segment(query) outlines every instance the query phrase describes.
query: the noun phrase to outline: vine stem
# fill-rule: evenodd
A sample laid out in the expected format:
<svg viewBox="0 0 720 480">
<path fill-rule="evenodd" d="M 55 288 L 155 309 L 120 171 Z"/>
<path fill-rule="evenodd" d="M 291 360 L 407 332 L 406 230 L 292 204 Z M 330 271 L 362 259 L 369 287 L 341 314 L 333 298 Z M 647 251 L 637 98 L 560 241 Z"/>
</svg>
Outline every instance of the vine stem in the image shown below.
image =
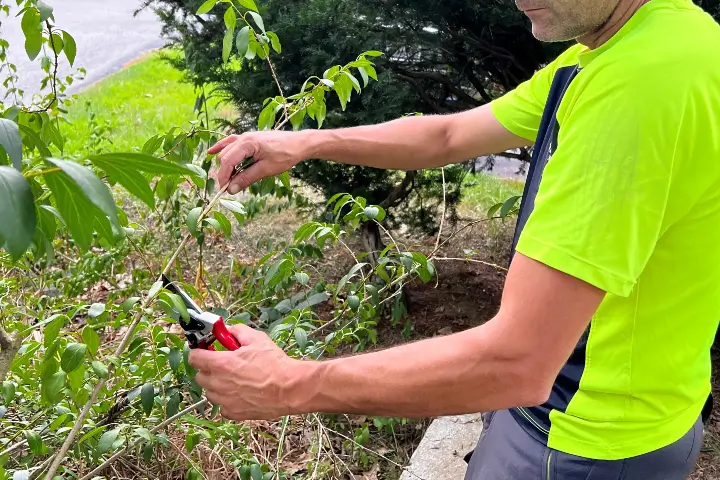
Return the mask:
<svg viewBox="0 0 720 480">
<path fill-rule="evenodd" d="M 79 479 L 82 480 L 87 480 L 93 477 L 109 465 L 114 462 L 128 451 L 132 449 L 140 443 L 144 439 L 140 438 L 116 453 L 92 471 Z M 204 398 L 199 401 L 174 415 L 151 429 L 149 433 L 154 433 L 168 425 L 174 421 L 195 409 L 205 405 L 208 400 Z"/>
<path fill-rule="evenodd" d="M 443 230 L 446 213 L 447 208 L 446 191 L 446 183 L 444 171 L 444 166 L 441 170 L 443 185 L 442 183 L 443 189 L 443 207 L 441 219 L 440 226 L 437 237 L 435 248 L 433 254 L 439 250 L 442 232 Z"/>
<path fill-rule="evenodd" d="M 508 270 L 507 268 L 488 262 L 480 260 L 467 258 L 455 258 L 437 257 L 432 258 L 438 261 L 456 261 L 476 263 L 492 267 L 507 272 Z"/>
<path fill-rule="evenodd" d="M 100 379 L 94 388 L 90 398 L 84 406 L 68 436 L 58 452 L 54 457 L 51 465 L 45 477 L 45 480 L 51 480 L 54 476 L 80 430 L 93 405 L 96 403 L 98 395 L 106 383 L 106 379 Z M 144 310 L 148 307 L 154 298 L 149 296 L 144 301 L 125 335 L 122 340 L 115 353 L 115 357 L 119 358 L 125 350 L 142 318 Z M 192 237 L 192 234 L 187 234 L 173 254 L 163 270 L 163 275 L 167 275 L 177 260 L 178 257 Z M 215 196 L 199 217 L 198 222 L 202 221 L 214 207 L 220 199 L 225 193 L 230 183 L 227 184 Z M 111 372 L 115 369 L 111 366 Z"/>
</svg>

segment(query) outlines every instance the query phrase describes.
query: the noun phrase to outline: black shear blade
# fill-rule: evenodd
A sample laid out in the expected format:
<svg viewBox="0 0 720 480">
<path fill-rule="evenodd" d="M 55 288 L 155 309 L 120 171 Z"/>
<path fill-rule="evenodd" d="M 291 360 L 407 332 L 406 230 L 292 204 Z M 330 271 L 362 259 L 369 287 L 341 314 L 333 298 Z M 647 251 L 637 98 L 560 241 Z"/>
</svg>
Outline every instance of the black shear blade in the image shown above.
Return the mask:
<svg viewBox="0 0 720 480">
<path fill-rule="evenodd" d="M 183 291 L 180 287 L 171 282 L 163 273 L 162 278 L 164 288 L 177 295 L 181 298 L 187 309 L 192 310 L 198 313 L 202 313 L 202 310 L 198 307 L 187 293 Z"/>
</svg>

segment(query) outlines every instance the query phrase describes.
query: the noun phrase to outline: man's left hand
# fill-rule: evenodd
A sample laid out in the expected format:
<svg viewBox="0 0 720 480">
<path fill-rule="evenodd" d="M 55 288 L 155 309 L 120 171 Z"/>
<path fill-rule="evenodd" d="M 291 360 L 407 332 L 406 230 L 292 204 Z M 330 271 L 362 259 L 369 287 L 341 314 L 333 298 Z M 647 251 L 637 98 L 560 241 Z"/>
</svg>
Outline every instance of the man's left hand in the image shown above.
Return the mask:
<svg viewBox="0 0 720 480">
<path fill-rule="evenodd" d="M 211 403 L 222 406 L 220 412 L 224 417 L 235 420 L 272 420 L 292 413 L 289 405 L 288 390 L 290 384 L 292 367 L 298 361 L 291 358 L 265 334 L 244 325 L 236 325 L 228 328 L 241 344 L 240 350 L 232 351 L 209 351 L 197 349 L 190 351 L 189 364 L 198 370 L 196 381 L 203 388 L 208 399 Z"/>
</svg>

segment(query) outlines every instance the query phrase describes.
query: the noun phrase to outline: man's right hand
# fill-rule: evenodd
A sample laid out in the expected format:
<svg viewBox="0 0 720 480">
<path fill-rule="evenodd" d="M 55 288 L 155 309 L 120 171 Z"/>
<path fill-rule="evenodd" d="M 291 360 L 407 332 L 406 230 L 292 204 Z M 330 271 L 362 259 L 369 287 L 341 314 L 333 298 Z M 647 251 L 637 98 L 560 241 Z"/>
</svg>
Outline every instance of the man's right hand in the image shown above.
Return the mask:
<svg viewBox="0 0 720 480">
<path fill-rule="evenodd" d="M 252 132 L 239 135 L 232 135 L 220 141 L 209 150 L 210 154 L 218 153 L 221 164 L 218 182 L 223 186 L 230 182 L 227 192 L 234 194 L 265 178 L 283 173 L 301 161 L 311 158 L 333 161 L 346 164 L 393 170 L 419 170 L 427 168 L 435 168 L 462 161 L 529 145 L 531 141 L 516 136 L 504 128 L 493 115 L 490 104 L 470 110 L 450 115 L 410 116 L 379 124 L 327 130 L 277 131 Z M 255 164 L 232 178 L 235 167 L 249 157 L 254 157 Z"/>
<path fill-rule="evenodd" d="M 235 194 L 247 188 L 252 184 L 268 177 L 278 175 L 290 169 L 296 164 L 306 159 L 307 143 L 307 135 L 312 132 L 266 131 L 264 132 L 251 132 L 240 135 L 231 135 L 219 141 L 209 149 L 208 154 L 218 154 L 221 167 L 218 177 L 219 184 L 223 186 L 230 182 L 228 193 Z M 251 156 L 254 160 L 254 165 L 234 176 L 235 167 Z"/>
</svg>

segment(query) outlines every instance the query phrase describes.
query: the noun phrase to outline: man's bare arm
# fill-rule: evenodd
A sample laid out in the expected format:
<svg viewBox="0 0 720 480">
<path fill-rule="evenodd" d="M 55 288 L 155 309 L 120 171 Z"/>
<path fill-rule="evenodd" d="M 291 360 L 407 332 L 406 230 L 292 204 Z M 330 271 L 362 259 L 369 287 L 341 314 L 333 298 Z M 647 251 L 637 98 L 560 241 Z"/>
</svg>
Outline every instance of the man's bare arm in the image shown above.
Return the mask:
<svg viewBox="0 0 720 480">
<path fill-rule="evenodd" d="M 295 379 L 285 395 L 293 402 L 288 411 L 298 413 L 316 412 L 365 414 L 384 416 L 421 417 L 467 413 L 541 404 L 547 399 L 556 376 L 569 356 L 603 298 L 604 292 L 582 281 L 518 254 L 509 272 L 499 313 L 485 325 L 460 333 L 401 346 L 378 352 L 322 362 L 298 362 L 290 376 Z"/>
<path fill-rule="evenodd" d="M 229 191 L 235 193 L 266 177 L 279 174 L 305 159 L 322 159 L 340 163 L 396 170 L 418 170 L 456 163 L 472 158 L 530 145 L 529 141 L 513 134 L 503 127 L 495 117 L 488 104 L 468 111 L 449 115 L 435 115 L 406 117 L 381 124 L 330 130 L 305 130 L 298 132 L 276 131 L 266 132 L 252 132 L 223 139 L 208 151 L 212 154 L 218 153 L 222 167 L 217 179 L 222 186 L 228 182 L 235 166 L 247 158 L 254 157 L 256 164 L 235 178 Z"/>
</svg>

